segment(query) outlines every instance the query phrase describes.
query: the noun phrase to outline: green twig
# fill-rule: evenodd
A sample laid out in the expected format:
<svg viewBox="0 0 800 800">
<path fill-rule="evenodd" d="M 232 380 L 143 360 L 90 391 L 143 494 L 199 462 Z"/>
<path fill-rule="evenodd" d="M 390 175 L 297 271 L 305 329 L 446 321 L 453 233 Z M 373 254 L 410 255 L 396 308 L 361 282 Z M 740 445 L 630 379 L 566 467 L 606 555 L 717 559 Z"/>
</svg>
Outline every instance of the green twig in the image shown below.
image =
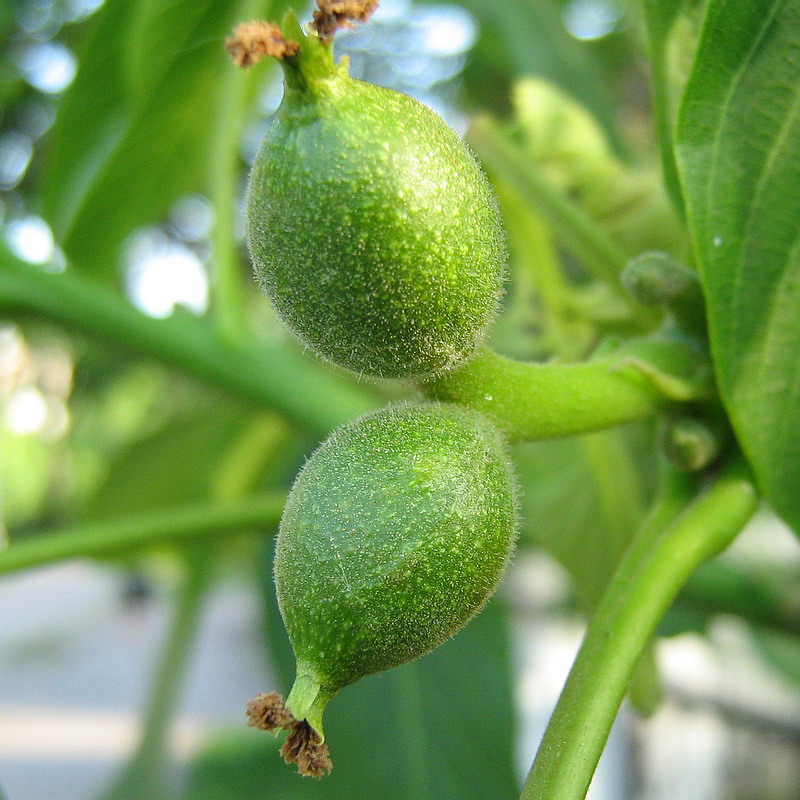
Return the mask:
<svg viewBox="0 0 800 800">
<path fill-rule="evenodd" d="M 241 172 L 238 145 L 247 94 L 248 73 L 231 67 L 222 83 L 225 106 L 221 104 L 215 131 L 210 180 L 212 206 L 214 210 L 214 222 L 211 238 L 212 263 L 213 269 L 211 279 L 212 310 L 218 331 L 222 337 L 233 341 L 246 338 L 248 332 L 245 310 L 245 295 L 242 280 L 242 267 L 235 235 L 238 186 Z"/>
<path fill-rule="evenodd" d="M 221 340 L 205 321 L 180 313 L 166 319 L 150 318 L 113 293 L 76 274 L 51 274 L 18 261 L 0 246 L 0 316 L 33 316 L 57 323 L 110 347 L 153 358 L 233 394 L 242 399 L 282 413 L 286 418 L 320 435 L 375 407 L 376 402 L 371 393 L 336 375 L 320 363 L 278 346 L 240 344 Z"/>
<path fill-rule="evenodd" d="M 178 545 L 209 539 L 249 529 L 274 529 L 279 522 L 285 500 L 285 494 L 275 493 L 230 503 L 201 504 L 79 526 L 59 531 L 32 536 L 0 550 L 0 574 L 39 566 L 61 560 L 80 557 L 103 557 L 165 544 Z"/>
<path fill-rule="evenodd" d="M 654 109 L 658 133 L 663 177 L 665 185 L 676 212 L 683 218 L 685 214 L 684 202 L 675 157 L 673 132 L 675 112 L 671 95 L 667 65 L 667 47 L 670 31 L 677 15 L 675 9 L 680 9 L 680 4 L 667 4 L 659 0 L 643 0 L 642 4 L 647 32 L 647 46 L 650 63 Z"/>
<path fill-rule="evenodd" d="M 582 800 L 585 796 L 611 727 L 643 649 L 653 634 L 659 621 L 680 589 L 697 566 L 727 547 L 755 511 L 758 496 L 744 467 L 736 462 L 729 465 L 723 474 L 661 533 L 654 536 L 657 526 L 646 524 L 621 561 L 592 619 L 523 789 L 521 800 Z"/>
<path fill-rule="evenodd" d="M 236 235 L 236 213 L 239 207 L 238 196 L 242 169 L 240 151 L 240 142 L 255 79 L 263 80 L 263 70 L 274 66 L 274 60 L 267 59 L 263 67 L 246 71 L 228 64 L 221 82 L 210 159 L 209 187 L 214 213 L 214 225 L 211 236 L 213 264 L 212 283 L 212 308 L 217 328 L 221 336 L 234 341 L 246 338 L 248 331 L 240 251 Z M 237 11 L 237 20 L 258 19 L 268 12 L 271 3 L 260 0 L 242 0 Z"/>
<path fill-rule="evenodd" d="M 704 358 L 680 340 L 654 339 L 632 340 L 611 355 L 579 364 L 525 363 L 505 358 L 485 348 L 467 364 L 421 385 L 422 392 L 434 399 L 468 405 L 494 419 L 511 441 L 531 441 L 590 432 L 620 425 L 654 415 L 675 400 L 664 393 L 664 385 L 678 381 L 686 401 L 706 399 L 712 391 Z"/>
<path fill-rule="evenodd" d="M 509 138 L 496 122 L 488 117 L 478 117 L 473 121 L 467 139 L 489 171 L 495 173 L 539 211 L 551 227 L 560 243 L 582 263 L 597 278 L 607 282 L 624 296 L 619 284 L 619 276 L 628 259 L 627 255 L 577 206 L 543 176 L 532 159 L 524 154 Z"/>
</svg>

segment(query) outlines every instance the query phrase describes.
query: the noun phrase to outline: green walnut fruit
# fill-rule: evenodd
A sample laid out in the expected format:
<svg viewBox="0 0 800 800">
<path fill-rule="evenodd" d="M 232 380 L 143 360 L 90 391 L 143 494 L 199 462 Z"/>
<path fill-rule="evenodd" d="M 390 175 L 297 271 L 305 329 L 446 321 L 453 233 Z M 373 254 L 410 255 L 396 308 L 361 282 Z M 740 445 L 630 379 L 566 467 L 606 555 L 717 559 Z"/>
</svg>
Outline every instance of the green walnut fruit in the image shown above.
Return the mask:
<svg viewBox="0 0 800 800">
<path fill-rule="evenodd" d="M 423 655 L 451 637 L 476 614 L 494 590 L 513 550 L 517 530 L 514 481 L 502 438 L 494 426 L 477 412 L 450 405 L 423 404 L 391 407 L 366 416 L 336 431 L 312 456 L 299 475 L 288 499 L 277 540 L 275 578 L 280 609 L 296 655 L 297 677 L 285 707 L 320 744 L 324 741 L 322 715 L 329 700 L 343 687 L 367 675 L 395 667 Z M 286 720 L 258 727 L 290 727 Z"/>
<path fill-rule="evenodd" d="M 506 248 L 498 210 L 487 181 L 466 145 L 435 113 L 408 96 L 349 78 L 346 64 L 334 65 L 329 42 L 304 33 L 291 21 L 284 23 L 284 34 L 299 42 L 299 49 L 283 57 L 286 95 L 266 133 L 251 170 L 247 202 L 247 239 L 256 277 L 280 317 L 316 354 L 355 373 L 384 378 L 417 378 L 452 368 L 472 354 L 493 318 L 502 290 Z"/>
</svg>

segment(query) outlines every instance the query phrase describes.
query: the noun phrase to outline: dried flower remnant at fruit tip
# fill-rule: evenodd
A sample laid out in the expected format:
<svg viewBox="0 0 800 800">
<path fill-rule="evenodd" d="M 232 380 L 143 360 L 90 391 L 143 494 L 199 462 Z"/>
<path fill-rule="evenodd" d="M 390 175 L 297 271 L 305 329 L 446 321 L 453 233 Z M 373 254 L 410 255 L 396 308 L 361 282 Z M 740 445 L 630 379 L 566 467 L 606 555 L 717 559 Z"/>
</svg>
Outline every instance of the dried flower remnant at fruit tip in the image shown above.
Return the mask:
<svg viewBox="0 0 800 800">
<path fill-rule="evenodd" d="M 287 41 L 276 24 L 263 21 L 242 22 L 234 29 L 233 36 L 227 39 L 225 45 L 227 52 L 231 55 L 236 66 L 246 68 L 250 67 L 266 57 L 273 57 L 280 60 L 296 55 L 299 50 L 299 43 L 292 41 Z"/>
<path fill-rule="evenodd" d="M 317 33 L 321 39 L 330 39 L 336 31 L 343 28 L 354 28 L 356 23 L 362 23 L 367 21 L 378 7 L 378 0 L 317 0 L 318 9 L 313 12 L 312 27 Z"/>
<path fill-rule="evenodd" d="M 291 731 L 280 751 L 286 764 L 293 763 L 297 764 L 299 773 L 304 776 L 321 778 L 332 771 L 332 765 L 327 744 L 323 743 L 319 734 L 311 727 L 307 721 L 294 721 Z"/>
<path fill-rule="evenodd" d="M 248 703 L 247 712 L 250 726 L 270 732 L 276 733 L 282 729 L 291 731 L 280 751 L 286 763 L 297 763 L 299 773 L 304 776 L 321 778 L 332 771 L 332 762 L 330 758 L 328 746 L 322 742 L 319 734 L 304 720 L 297 720 L 285 706 L 283 698 L 275 692 L 259 695 Z"/>
<path fill-rule="evenodd" d="M 290 729 L 295 721 L 291 713 L 285 706 L 282 697 L 274 692 L 267 694 L 260 694 L 248 703 L 247 712 L 250 726 L 263 730 L 271 732 L 281 729 Z"/>
</svg>

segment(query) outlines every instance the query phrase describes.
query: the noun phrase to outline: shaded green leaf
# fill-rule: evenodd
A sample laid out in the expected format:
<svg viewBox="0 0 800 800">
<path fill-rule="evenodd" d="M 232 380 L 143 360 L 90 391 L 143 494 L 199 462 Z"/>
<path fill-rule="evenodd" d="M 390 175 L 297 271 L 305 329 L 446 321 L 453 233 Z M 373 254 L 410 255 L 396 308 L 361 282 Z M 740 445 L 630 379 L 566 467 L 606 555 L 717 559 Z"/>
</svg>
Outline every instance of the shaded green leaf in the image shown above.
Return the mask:
<svg viewBox="0 0 800 800">
<path fill-rule="evenodd" d="M 754 628 L 751 633 L 756 650 L 767 663 L 782 674 L 786 678 L 795 683 L 800 685 L 800 638 L 786 634 Z"/>
<path fill-rule="evenodd" d="M 513 90 L 513 103 L 521 141 L 549 180 L 585 211 L 592 220 L 605 230 L 629 257 L 650 249 L 663 250 L 681 256 L 688 248 L 684 226 L 679 225 L 656 171 L 629 166 L 614 152 L 608 135 L 588 108 L 550 82 L 527 77 L 517 82 Z"/>
<path fill-rule="evenodd" d="M 521 514 L 523 522 L 523 541 L 536 544 L 552 555 L 569 573 L 585 608 L 593 608 L 598 601 L 622 553 L 643 517 L 646 499 L 651 492 L 653 482 L 652 465 L 644 453 L 640 439 L 642 428 L 629 427 L 563 440 L 546 441 L 516 446 L 514 456 L 521 484 Z"/>
<path fill-rule="evenodd" d="M 768 500 L 790 525 L 800 531 L 800 312 L 800 136 L 800 0 L 757 0 L 747 3 L 710 1 L 695 66 L 686 91 L 677 130 L 677 150 L 692 235 L 707 298 L 711 341 L 719 387 L 737 434 Z"/>
<path fill-rule="evenodd" d="M 270 467 L 277 447 L 285 440 L 286 428 L 278 417 L 255 413 L 232 403 L 217 408 L 201 410 L 178 420 L 172 420 L 153 434 L 134 442 L 120 453 L 111 465 L 107 477 L 89 504 L 87 516 L 93 519 L 108 519 L 127 514 L 135 514 L 211 498 L 228 499 L 242 496 L 264 477 Z"/>
</svg>

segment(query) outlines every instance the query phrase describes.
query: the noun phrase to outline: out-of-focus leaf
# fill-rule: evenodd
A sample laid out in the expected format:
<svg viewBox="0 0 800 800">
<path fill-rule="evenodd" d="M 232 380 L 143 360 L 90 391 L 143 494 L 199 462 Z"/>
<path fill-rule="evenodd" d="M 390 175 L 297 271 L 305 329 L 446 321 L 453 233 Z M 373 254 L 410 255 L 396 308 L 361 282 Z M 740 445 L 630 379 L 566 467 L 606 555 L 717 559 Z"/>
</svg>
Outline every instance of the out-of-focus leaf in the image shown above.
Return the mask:
<svg viewBox="0 0 800 800">
<path fill-rule="evenodd" d="M 756 0 L 746 3 L 710 0 L 694 69 L 686 90 L 677 129 L 677 152 L 691 230 L 707 301 L 712 352 L 720 391 L 735 430 L 765 496 L 784 519 L 800 532 L 800 246 L 800 0 Z"/>
<path fill-rule="evenodd" d="M 321 783 L 302 780 L 285 765 L 279 754 L 280 741 L 259 731 L 242 726 L 217 734 L 204 747 L 197 756 L 190 768 L 188 781 L 183 800 L 278 800 L 303 800 L 307 798 L 321 798 L 324 787 Z"/>
<path fill-rule="evenodd" d="M 800 685 L 800 638 L 786 634 L 756 629 L 751 629 L 751 634 L 757 650 L 767 663 L 791 681 Z"/>
<path fill-rule="evenodd" d="M 278 446 L 286 438 L 286 425 L 276 416 L 255 413 L 235 405 L 222 405 L 216 409 L 197 412 L 181 420 L 174 420 L 152 435 L 132 443 L 112 464 L 107 478 L 89 505 L 87 516 L 93 519 L 104 519 L 126 514 L 139 513 L 185 503 L 214 499 L 229 499 L 240 496 L 258 481 L 263 479 Z"/>
<path fill-rule="evenodd" d="M 516 83 L 513 89 L 513 105 L 522 143 L 551 181 L 569 195 L 630 256 L 652 249 L 668 251 L 679 257 L 688 249 L 685 232 L 673 212 L 658 175 L 650 169 L 635 168 L 623 162 L 613 151 L 610 140 L 597 119 L 589 110 L 552 83 L 536 78 L 526 78 Z"/>
<path fill-rule="evenodd" d="M 664 637 L 677 636 L 689 632 L 704 634 L 709 623 L 710 615 L 701 611 L 678 603 L 670 607 L 660 622 L 657 631 L 657 636 Z"/>
<path fill-rule="evenodd" d="M 516 797 L 517 789 L 513 766 L 514 714 L 506 607 L 496 598 L 453 639 L 419 660 L 346 687 L 326 710 L 325 729 L 335 768 L 330 776 L 319 783 L 302 780 L 274 754 L 270 753 L 282 773 L 261 785 L 260 794 L 227 794 L 241 799 L 285 797 L 338 799 L 377 798 L 384 800 L 502 800 Z M 271 654 L 281 680 L 281 686 L 264 688 L 288 690 L 294 675 L 294 660 L 276 604 L 270 564 L 265 563 L 263 581 L 268 620 L 267 631 Z M 273 765 L 257 764 L 260 775 L 276 776 Z M 209 800 L 220 795 L 194 794 L 190 800 Z"/>
<path fill-rule="evenodd" d="M 473 96 L 485 107 L 496 108 L 497 98 L 507 96 L 515 79 L 527 75 L 537 75 L 555 83 L 585 104 L 600 121 L 607 132 L 614 138 L 616 128 L 614 99 L 604 64 L 596 58 L 590 46 L 572 36 L 564 25 L 560 4 L 551 0 L 507 0 L 500 6 L 480 0 L 459 0 L 473 14 L 479 23 L 481 34 L 464 76 Z"/>
<path fill-rule="evenodd" d="M 3 455 L 0 459 L 0 478 L 3 488 L 3 517 L 5 525 L 12 529 L 36 519 L 42 512 L 52 478 L 53 463 L 57 457 L 51 444 L 39 436 L 15 434 L 4 427 L 0 432 L 0 445 Z"/>
<path fill-rule="evenodd" d="M 596 605 L 624 549 L 643 518 L 646 499 L 651 492 L 654 478 L 650 461 L 644 456 L 640 439 L 643 429 L 635 425 L 574 438 L 519 445 L 513 451 L 521 486 L 521 511 L 523 526 L 523 541 L 541 546 L 561 563 L 572 577 L 576 591 L 587 609 Z"/>
<path fill-rule="evenodd" d="M 206 158 L 224 70 L 234 69 L 224 51 L 223 41 L 244 3 L 219 3 L 212 0 L 108 0 L 94 19 L 80 55 L 78 75 L 63 99 L 52 135 L 52 151 L 44 188 L 44 210 L 63 249 L 78 268 L 113 282 L 119 245 L 132 228 L 160 219 L 177 197 L 200 186 L 208 167 Z M 284 2 L 264 0 L 262 11 L 282 10 Z"/>
<path fill-rule="evenodd" d="M 504 355 L 528 361 L 548 360 L 555 353 L 567 361 L 579 359 L 590 349 L 597 336 L 594 326 L 585 317 L 575 314 L 573 289 L 563 271 L 551 232 L 541 218 L 515 189 L 490 172 L 489 177 L 494 187 L 507 232 L 510 283 L 505 296 L 505 308 L 490 332 L 492 346 Z"/>
</svg>

